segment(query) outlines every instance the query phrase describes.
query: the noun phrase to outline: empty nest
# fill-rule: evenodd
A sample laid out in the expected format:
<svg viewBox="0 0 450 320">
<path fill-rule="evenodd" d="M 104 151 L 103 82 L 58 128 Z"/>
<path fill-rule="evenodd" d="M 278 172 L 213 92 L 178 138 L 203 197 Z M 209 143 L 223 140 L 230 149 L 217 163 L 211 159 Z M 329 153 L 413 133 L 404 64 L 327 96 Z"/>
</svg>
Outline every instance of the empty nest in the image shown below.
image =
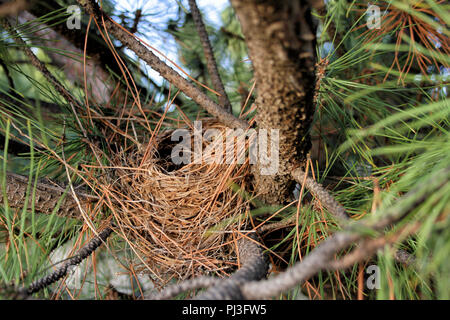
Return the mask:
<svg viewBox="0 0 450 320">
<path fill-rule="evenodd" d="M 120 163 L 119 178 L 112 187 L 115 197 L 120 199 L 118 208 L 114 213 L 116 224 L 116 231 L 125 238 L 140 259 L 139 269 L 148 272 L 157 283 L 162 286 L 172 279 L 181 280 L 195 275 L 209 273 L 226 274 L 235 260 L 235 241 L 237 233 L 245 227 L 245 208 L 244 201 L 237 192 L 230 189 L 231 183 L 242 188 L 249 171 L 248 160 L 241 164 L 227 164 L 202 162 L 176 165 L 171 161 L 170 152 L 176 143 L 171 141 L 171 130 L 155 137 L 148 145 L 138 148 L 132 155 L 118 156 Z M 203 121 L 203 132 L 210 127 L 224 132 L 227 128 L 215 121 Z M 209 143 L 203 140 L 202 145 L 204 149 Z"/>
</svg>

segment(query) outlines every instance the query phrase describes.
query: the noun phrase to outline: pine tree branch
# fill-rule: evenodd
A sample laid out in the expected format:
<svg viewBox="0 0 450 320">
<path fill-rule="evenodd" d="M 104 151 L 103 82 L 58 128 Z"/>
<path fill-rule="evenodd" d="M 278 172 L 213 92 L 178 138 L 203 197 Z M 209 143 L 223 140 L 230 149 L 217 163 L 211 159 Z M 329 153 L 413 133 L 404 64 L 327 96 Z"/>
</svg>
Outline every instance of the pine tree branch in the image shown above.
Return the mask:
<svg viewBox="0 0 450 320">
<path fill-rule="evenodd" d="M 115 36 L 119 41 L 135 53 L 138 57 L 146 62 L 150 67 L 156 71 L 163 77 L 177 87 L 189 97 L 224 124 L 232 128 L 247 128 L 247 123 L 243 120 L 236 118 L 212 100 L 202 91 L 182 77 L 175 71 L 161 60 L 139 41 L 130 33 L 112 21 L 98 6 L 93 0 L 78 0 L 78 2 L 85 10 L 88 14 L 92 15 L 99 25 L 105 25 L 109 32 Z"/>
<path fill-rule="evenodd" d="M 221 80 L 216 61 L 214 55 L 205 26 L 202 19 L 202 16 L 198 7 L 195 0 L 189 0 L 189 4 L 193 18 L 195 24 L 201 41 L 205 58 L 206 59 L 208 72 L 211 78 L 214 88 L 220 95 L 218 99 L 221 106 L 231 113 L 232 108 L 231 104 L 225 90 L 222 80 Z"/>
<path fill-rule="evenodd" d="M 14 15 L 27 8 L 29 4 L 27 1 L 23 0 L 19 0 L 5 1 L 1 0 L 3 1 L 0 1 L 0 17 L 2 17 L 10 15 Z"/>
<path fill-rule="evenodd" d="M 35 186 L 32 181 L 27 205 L 25 201 L 29 184 L 29 178 L 27 177 L 12 173 L 6 173 L 5 182 L 6 189 L 4 191 L 6 195 L 8 206 L 12 208 L 22 208 L 26 205 L 30 209 L 34 206 L 36 212 L 47 214 L 51 214 L 55 211 L 58 216 L 75 219 L 83 219 L 76 202 L 70 194 L 65 195 L 67 187 L 48 181 L 38 181 Z M 86 194 L 81 192 L 77 192 L 77 196 L 86 204 L 97 197 Z M 3 204 L 5 199 L 2 195 L 0 198 L 0 204 Z M 32 195 L 33 191 L 35 194 L 34 204 Z M 0 192 L 3 192 L 3 188 L 0 184 Z M 64 195 L 59 207 L 58 203 Z"/>
<path fill-rule="evenodd" d="M 95 237 L 91 240 L 85 246 L 80 249 L 78 253 L 70 258 L 66 261 L 58 268 L 50 274 L 32 283 L 29 287 L 20 289 L 22 290 L 19 291 L 27 295 L 30 295 L 39 291 L 45 288 L 66 276 L 69 271 L 71 266 L 72 267 L 76 266 L 88 257 L 102 244 L 103 244 L 112 233 L 113 230 L 109 227 L 99 233 L 99 235 Z"/>
<path fill-rule="evenodd" d="M 90 29 L 86 39 L 84 33 L 74 29 L 70 29 L 64 24 L 53 24 L 49 26 L 40 22 L 36 17 L 46 16 L 57 10 L 64 8 L 54 1 L 35 1 L 29 10 L 19 14 L 18 19 L 20 24 L 36 25 L 36 29 L 33 33 L 32 43 L 38 45 L 42 46 L 45 51 L 56 65 L 64 70 L 65 75 L 73 82 L 79 85 L 84 85 L 84 64 L 74 60 L 73 57 L 66 56 L 52 50 L 45 50 L 45 48 L 50 42 L 54 48 L 82 56 L 86 53 L 86 65 L 87 83 L 91 85 L 92 90 L 92 94 L 98 103 L 105 103 L 110 96 L 115 85 L 113 76 L 111 71 L 117 75 L 121 75 L 121 71 L 111 51 L 99 35 L 95 34 L 95 30 Z M 155 90 L 167 95 L 170 90 L 164 86 L 161 87 L 149 79 Z M 136 83 L 137 90 L 144 96 L 148 96 L 148 90 Z M 121 58 L 128 62 L 126 55 L 118 48 L 114 48 Z M 128 64 L 128 68 L 136 69 L 136 71 L 141 72 L 138 65 Z M 180 105 L 184 104 L 182 100 L 176 97 L 174 102 Z M 82 30 L 87 30 L 87 25 L 80 21 Z"/>
<path fill-rule="evenodd" d="M 232 5 L 239 19 L 253 66 L 256 85 L 257 96 L 255 103 L 258 107 L 255 119 L 259 128 L 268 130 L 279 129 L 279 159 L 277 175 L 261 175 L 258 166 L 254 166 L 255 187 L 261 198 L 268 204 L 274 204 L 289 198 L 293 188 L 291 170 L 304 164 L 311 145 L 309 131 L 315 109 L 313 101 L 315 86 L 315 66 L 316 62 L 315 43 L 315 27 L 313 23 L 309 4 L 298 0 L 268 0 L 264 1 L 246 0 L 231 0 Z"/>
<path fill-rule="evenodd" d="M 183 292 L 194 289 L 209 288 L 209 289 L 201 293 L 194 298 L 196 300 L 227 300 L 244 299 L 239 289 L 243 284 L 247 282 L 264 278 L 268 270 L 268 264 L 265 256 L 260 246 L 254 239 L 249 237 L 240 239 L 238 243 L 239 258 L 242 266 L 232 275 L 229 278 L 223 279 L 208 277 L 201 277 L 188 280 L 169 287 L 163 290 L 155 299 L 170 299 Z M 147 297 L 147 299 L 153 299 L 153 297 Z"/>
<path fill-rule="evenodd" d="M 331 236 L 295 265 L 279 275 L 267 280 L 245 283 L 241 289 L 241 291 L 246 299 L 257 299 L 273 297 L 293 287 L 302 283 L 321 270 L 333 270 L 337 268 L 344 269 L 361 260 L 367 259 L 367 255 L 362 242 L 359 246 L 363 245 L 363 249 L 357 249 L 356 253 L 351 254 L 347 260 L 334 261 L 334 255 L 360 240 L 369 241 L 365 244 L 365 248 L 372 254 L 379 248 L 383 247 L 385 243 L 382 238 L 367 240 L 363 233 L 357 232 L 355 230 L 363 230 L 368 228 L 374 231 L 380 231 L 403 218 L 413 209 L 429 198 L 433 193 L 444 185 L 450 179 L 450 166 L 438 172 L 430 177 L 426 184 L 419 186 L 405 194 L 397 201 L 398 205 L 386 209 L 382 216 L 383 218 L 375 222 L 360 221 L 351 224 L 342 231 L 336 233 Z"/>
</svg>

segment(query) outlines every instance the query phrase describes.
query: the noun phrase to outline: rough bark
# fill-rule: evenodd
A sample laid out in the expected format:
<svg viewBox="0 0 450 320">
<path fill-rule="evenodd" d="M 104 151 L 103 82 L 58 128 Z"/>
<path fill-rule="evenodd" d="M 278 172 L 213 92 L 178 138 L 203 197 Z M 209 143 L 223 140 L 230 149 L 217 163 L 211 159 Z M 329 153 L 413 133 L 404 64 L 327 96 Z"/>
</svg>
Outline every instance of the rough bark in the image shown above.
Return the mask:
<svg viewBox="0 0 450 320">
<path fill-rule="evenodd" d="M 57 215 L 62 217 L 78 219 L 82 219 L 79 209 L 75 200 L 69 192 L 64 196 L 66 189 L 65 187 L 49 182 L 38 181 L 34 189 L 34 181 L 32 181 L 27 206 L 30 210 L 33 205 L 33 192 L 35 193 L 34 206 L 36 212 L 47 214 L 51 214 L 54 210 Z M 21 209 L 25 206 L 25 202 L 29 181 L 27 177 L 11 173 L 6 173 L 6 190 L 4 190 L 7 198 L 9 208 L 17 208 Z M 81 193 L 77 195 L 83 205 L 90 200 L 88 196 Z M 0 196 L 0 204 L 4 204 L 4 195 Z M 3 184 L 0 184 L 0 192 L 3 194 Z M 57 209 L 57 205 L 63 195 L 64 197 Z"/>
<path fill-rule="evenodd" d="M 256 82 L 258 113 L 256 119 L 259 129 L 280 129 L 279 154 L 279 169 L 277 174 L 264 176 L 259 174 L 258 168 L 254 171 L 255 177 L 256 190 L 264 201 L 270 204 L 283 202 L 288 199 L 292 186 L 290 173 L 294 168 L 302 165 L 310 148 L 309 130 L 314 111 L 313 101 L 315 82 L 315 32 L 311 18 L 310 5 L 304 1 L 272 0 L 264 1 L 250 0 L 231 0 L 232 4 L 240 21 L 253 65 Z"/>
</svg>

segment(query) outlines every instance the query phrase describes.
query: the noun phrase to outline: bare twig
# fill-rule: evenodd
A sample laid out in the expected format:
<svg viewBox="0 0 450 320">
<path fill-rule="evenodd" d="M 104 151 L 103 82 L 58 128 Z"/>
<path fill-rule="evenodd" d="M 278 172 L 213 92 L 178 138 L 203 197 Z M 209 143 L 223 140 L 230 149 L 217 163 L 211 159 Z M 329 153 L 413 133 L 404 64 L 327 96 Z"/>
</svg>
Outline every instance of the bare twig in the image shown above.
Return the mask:
<svg viewBox="0 0 450 320">
<path fill-rule="evenodd" d="M 200 38 L 207 65 L 208 72 L 211 78 L 214 88 L 220 95 L 218 99 L 221 106 L 225 108 L 230 113 L 232 109 L 231 104 L 227 95 L 219 73 L 216 61 L 214 55 L 205 26 L 202 19 L 202 16 L 198 7 L 195 0 L 189 0 L 189 4 L 193 18 L 195 24 Z"/>
</svg>

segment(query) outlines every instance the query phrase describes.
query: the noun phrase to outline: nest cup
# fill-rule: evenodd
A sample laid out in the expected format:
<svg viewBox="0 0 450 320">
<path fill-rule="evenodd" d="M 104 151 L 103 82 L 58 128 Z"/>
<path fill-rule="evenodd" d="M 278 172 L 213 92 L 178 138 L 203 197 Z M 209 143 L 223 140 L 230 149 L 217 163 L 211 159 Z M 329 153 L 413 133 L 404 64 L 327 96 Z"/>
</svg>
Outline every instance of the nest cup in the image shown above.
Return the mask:
<svg viewBox="0 0 450 320">
<path fill-rule="evenodd" d="M 223 134 L 222 139 L 209 141 L 201 139 L 203 153 L 202 161 L 194 161 L 194 143 L 193 128 L 187 128 L 192 135 L 190 163 L 177 165 L 173 163 L 170 152 L 177 143 L 171 141 L 172 131 L 160 134 L 147 145 L 121 161 L 121 166 L 125 161 L 132 173 L 125 171 L 118 184 L 119 188 L 115 192 L 124 198 L 116 215 L 118 233 L 123 235 L 138 255 L 142 263 L 136 269 L 150 273 L 155 281 L 162 286 L 172 279 L 182 279 L 210 272 L 225 274 L 229 268 L 234 266 L 235 256 L 234 233 L 244 228 L 245 207 L 243 198 L 229 187 L 234 183 L 242 188 L 249 171 L 248 159 L 239 164 L 234 161 L 228 164 L 209 158 L 217 156 L 213 152 L 208 155 L 204 154 L 205 149 L 215 143 L 222 143 L 225 139 L 226 127 L 214 121 L 208 120 L 202 122 L 202 135 L 207 130 L 212 128 Z"/>
</svg>

